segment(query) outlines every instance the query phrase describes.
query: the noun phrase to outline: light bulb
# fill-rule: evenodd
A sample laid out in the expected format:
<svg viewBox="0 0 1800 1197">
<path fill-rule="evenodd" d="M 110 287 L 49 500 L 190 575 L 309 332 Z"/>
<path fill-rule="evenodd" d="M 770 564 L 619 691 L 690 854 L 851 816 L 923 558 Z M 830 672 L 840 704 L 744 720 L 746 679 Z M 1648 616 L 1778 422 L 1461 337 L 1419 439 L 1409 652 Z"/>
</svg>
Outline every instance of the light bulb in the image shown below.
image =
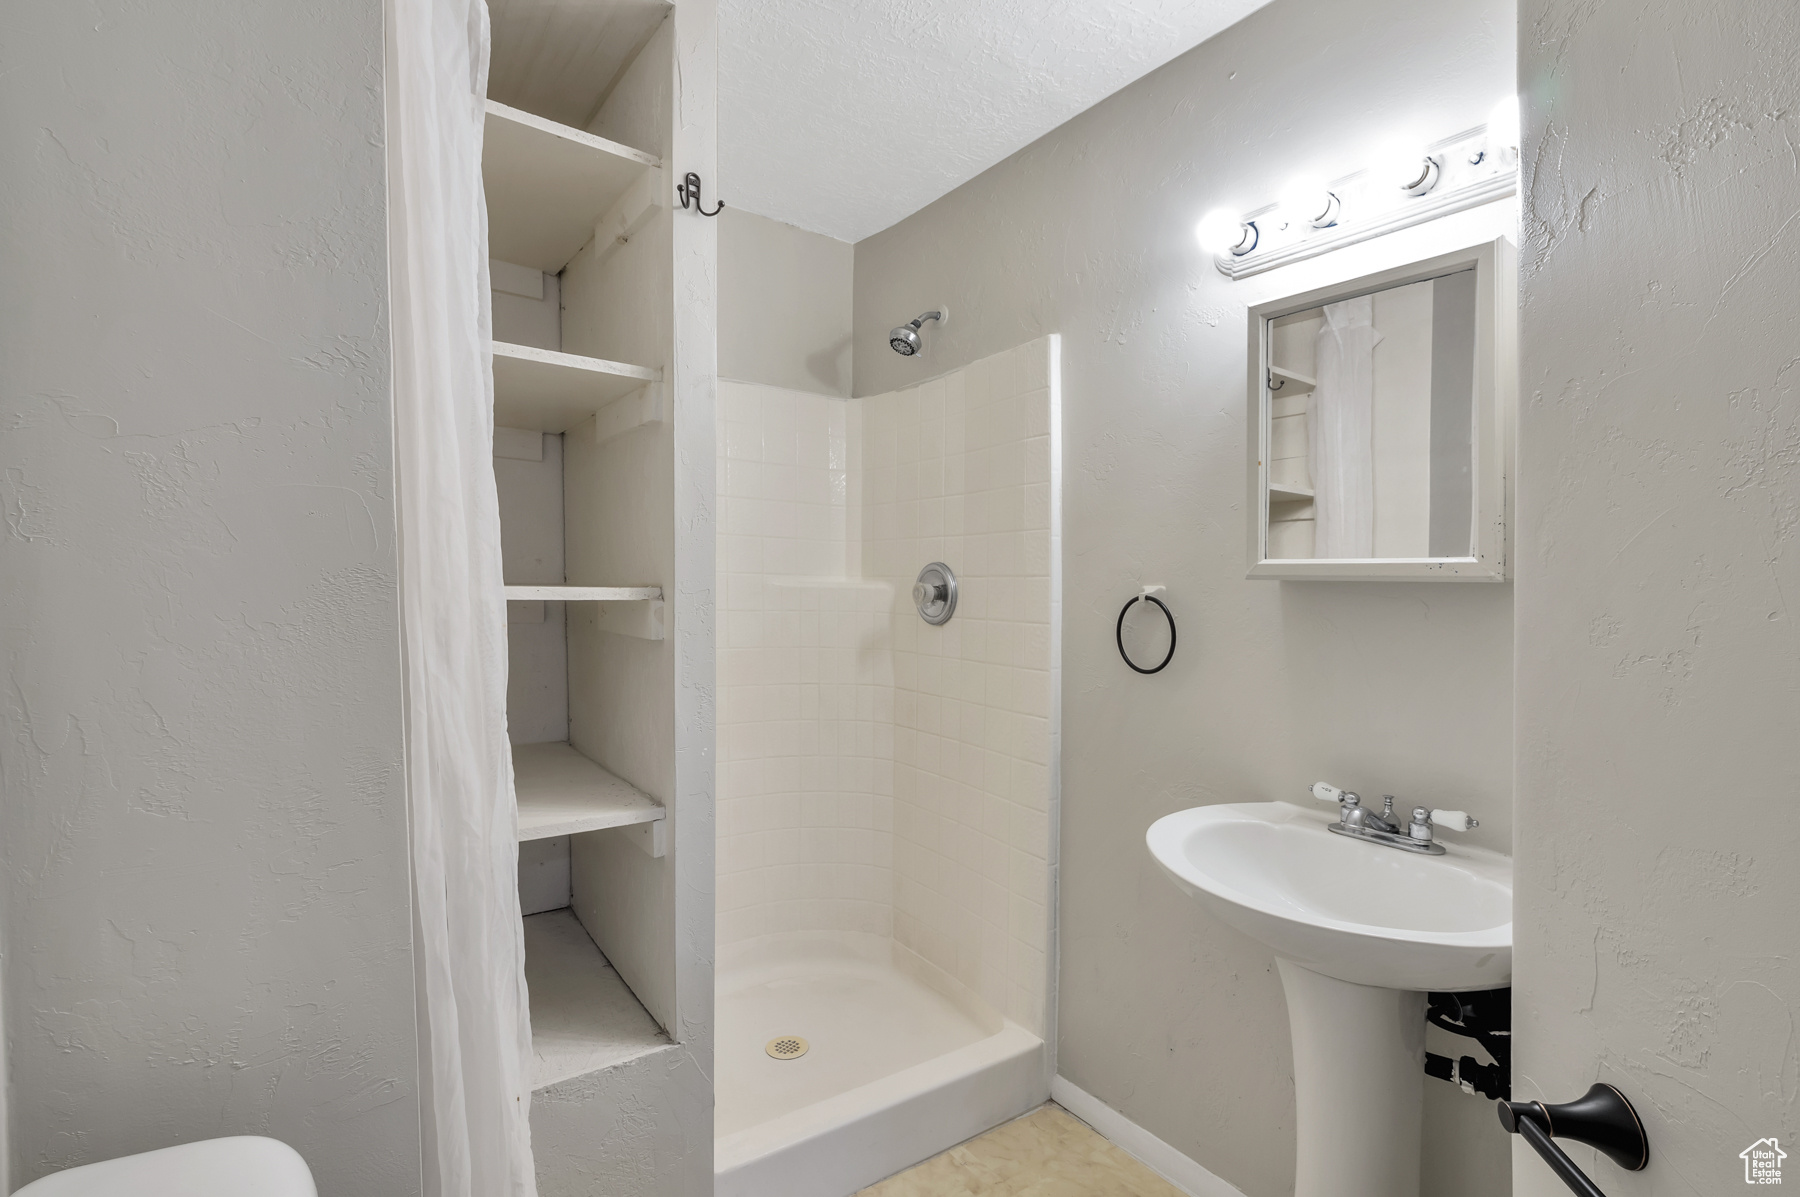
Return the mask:
<svg viewBox="0 0 1800 1197">
<path fill-rule="evenodd" d="M 1316 214 L 1323 201 L 1323 189 L 1317 180 L 1306 176 L 1300 176 L 1289 180 L 1278 193 L 1278 202 L 1285 215 L 1305 220 Z"/>
<path fill-rule="evenodd" d="M 1421 195 L 1430 190 L 1437 182 L 1439 165 L 1420 145 L 1407 140 L 1395 139 L 1384 144 L 1377 153 L 1371 172 L 1381 188 L 1397 188 L 1411 195 Z"/>
<path fill-rule="evenodd" d="M 1254 226 L 1242 221 L 1229 210 L 1219 208 L 1208 212 L 1196 226 L 1195 233 L 1200 245 L 1204 251 L 1215 256 L 1230 254 L 1241 256 L 1255 247 L 1256 233 Z"/>
<path fill-rule="evenodd" d="M 1487 121 L 1487 135 L 1490 145 L 1499 150 L 1513 149 L 1519 147 L 1521 132 L 1520 104 L 1516 95 L 1509 95 L 1497 102 L 1489 113 Z"/>
<path fill-rule="evenodd" d="M 1301 176 L 1293 179 L 1281 190 L 1278 201 L 1284 215 L 1290 223 L 1300 223 L 1316 228 L 1328 227 L 1336 222 L 1339 205 L 1338 198 L 1313 177 Z"/>
</svg>

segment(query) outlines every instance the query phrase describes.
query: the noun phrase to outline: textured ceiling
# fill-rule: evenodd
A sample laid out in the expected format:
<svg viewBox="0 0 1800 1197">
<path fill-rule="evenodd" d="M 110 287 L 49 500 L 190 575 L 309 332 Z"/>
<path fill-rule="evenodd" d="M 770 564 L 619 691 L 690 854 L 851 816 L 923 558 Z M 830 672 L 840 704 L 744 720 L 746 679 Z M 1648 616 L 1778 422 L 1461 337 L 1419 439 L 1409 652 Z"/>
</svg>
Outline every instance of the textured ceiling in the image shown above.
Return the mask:
<svg viewBox="0 0 1800 1197">
<path fill-rule="evenodd" d="M 736 207 L 854 242 L 897 222 L 1109 95 L 1261 7 L 1268 0 L 720 0 L 719 193 Z"/>
</svg>

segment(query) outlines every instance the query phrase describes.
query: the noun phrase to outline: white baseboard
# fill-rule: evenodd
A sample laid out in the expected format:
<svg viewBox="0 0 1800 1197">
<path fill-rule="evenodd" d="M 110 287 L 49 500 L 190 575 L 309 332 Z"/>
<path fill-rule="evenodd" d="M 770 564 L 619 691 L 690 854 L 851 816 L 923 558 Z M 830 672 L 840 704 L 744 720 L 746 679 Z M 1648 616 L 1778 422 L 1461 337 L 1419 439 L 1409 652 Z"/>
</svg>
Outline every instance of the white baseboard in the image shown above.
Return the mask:
<svg viewBox="0 0 1800 1197">
<path fill-rule="evenodd" d="M 1060 1075 L 1052 1079 L 1050 1089 L 1051 1098 L 1113 1143 L 1155 1171 L 1190 1197 L 1244 1197 L 1242 1191 Z"/>
</svg>

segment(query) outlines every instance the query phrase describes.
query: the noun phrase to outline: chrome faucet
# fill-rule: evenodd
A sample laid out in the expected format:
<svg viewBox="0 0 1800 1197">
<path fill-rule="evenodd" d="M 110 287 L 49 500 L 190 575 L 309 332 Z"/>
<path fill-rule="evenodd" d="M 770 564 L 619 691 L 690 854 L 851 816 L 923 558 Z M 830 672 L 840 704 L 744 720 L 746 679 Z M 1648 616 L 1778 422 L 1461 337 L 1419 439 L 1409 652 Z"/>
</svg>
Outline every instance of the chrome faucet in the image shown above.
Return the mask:
<svg viewBox="0 0 1800 1197">
<path fill-rule="evenodd" d="M 1394 795 L 1384 795 L 1384 806 L 1380 816 L 1363 806 L 1359 795 L 1318 781 L 1308 790 L 1309 796 L 1322 801 L 1337 802 L 1340 808 L 1340 821 L 1327 827 L 1334 833 L 1370 841 L 1386 846 L 1424 854 L 1444 854 L 1445 848 L 1434 840 L 1435 828 L 1465 831 L 1479 827 L 1478 820 L 1461 811 L 1415 807 L 1412 812 L 1411 821 L 1404 831 L 1394 819 Z"/>
<path fill-rule="evenodd" d="M 1360 796 L 1353 792 L 1344 791 L 1340 798 L 1340 820 L 1345 829 L 1352 831 L 1378 831 L 1389 834 L 1397 834 L 1400 828 L 1393 820 L 1394 796 L 1384 795 L 1384 809 L 1379 816 L 1368 808 L 1361 806 Z"/>
</svg>

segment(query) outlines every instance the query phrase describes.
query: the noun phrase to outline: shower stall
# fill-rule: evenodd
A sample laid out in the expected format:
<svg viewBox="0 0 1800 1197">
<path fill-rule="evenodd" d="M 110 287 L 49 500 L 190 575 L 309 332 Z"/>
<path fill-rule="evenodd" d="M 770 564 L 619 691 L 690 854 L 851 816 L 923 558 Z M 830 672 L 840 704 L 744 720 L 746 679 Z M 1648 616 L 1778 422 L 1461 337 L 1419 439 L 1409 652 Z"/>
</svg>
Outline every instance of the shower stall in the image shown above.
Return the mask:
<svg viewBox="0 0 1800 1197">
<path fill-rule="evenodd" d="M 1060 598 L 1058 342 L 1049 336 L 904 390 L 849 401 L 768 386 L 721 382 L 718 448 L 718 858 L 715 1170 L 719 1197 L 779 1192 L 795 1197 L 840 1197 L 1027 1110 L 1048 1096 L 1053 1008 Z M 953 617 L 933 625 L 914 607 L 914 580 L 928 563 L 948 565 L 958 588 Z"/>
</svg>

